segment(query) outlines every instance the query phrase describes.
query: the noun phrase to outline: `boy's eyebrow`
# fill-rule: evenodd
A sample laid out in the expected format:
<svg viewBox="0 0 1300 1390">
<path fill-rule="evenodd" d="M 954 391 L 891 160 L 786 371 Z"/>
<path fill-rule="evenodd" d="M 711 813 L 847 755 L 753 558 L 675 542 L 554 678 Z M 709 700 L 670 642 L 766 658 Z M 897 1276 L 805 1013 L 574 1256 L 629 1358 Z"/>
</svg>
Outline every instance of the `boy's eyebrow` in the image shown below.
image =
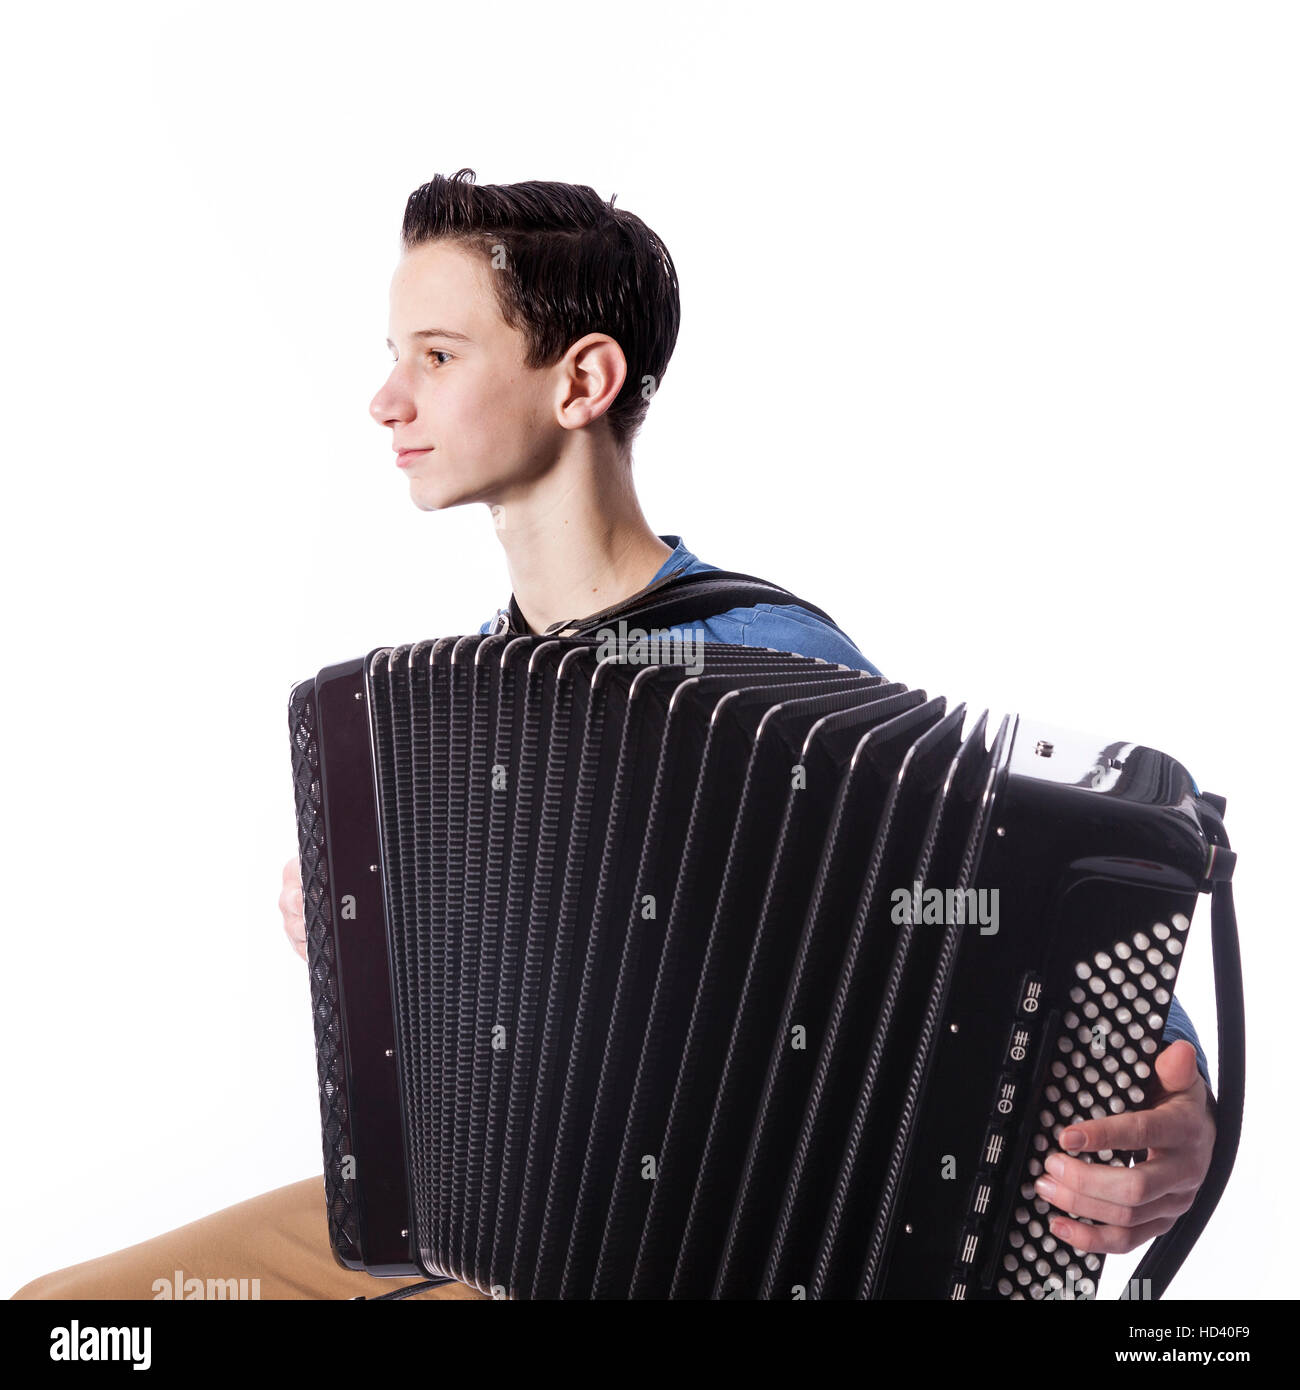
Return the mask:
<svg viewBox="0 0 1300 1390">
<path fill-rule="evenodd" d="M 411 335 L 415 339 L 426 338 L 439 338 L 466 343 L 473 342 L 468 336 L 457 331 L 443 328 L 432 328 L 414 331 Z M 386 339 L 386 344 L 390 349 L 394 349 L 394 345 L 391 339 Z"/>
</svg>

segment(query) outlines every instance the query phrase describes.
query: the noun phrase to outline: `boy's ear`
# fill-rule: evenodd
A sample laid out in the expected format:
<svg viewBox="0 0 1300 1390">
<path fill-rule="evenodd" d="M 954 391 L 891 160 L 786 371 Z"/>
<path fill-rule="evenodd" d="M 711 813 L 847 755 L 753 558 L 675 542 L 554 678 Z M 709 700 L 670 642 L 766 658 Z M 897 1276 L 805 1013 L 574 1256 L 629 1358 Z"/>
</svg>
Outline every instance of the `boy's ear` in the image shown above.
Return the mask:
<svg viewBox="0 0 1300 1390">
<path fill-rule="evenodd" d="M 618 397 L 627 375 L 627 362 L 622 349 L 614 339 L 606 334 L 591 333 L 572 344 L 556 368 L 558 378 L 555 399 L 557 421 L 566 429 L 582 428 L 604 415 Z"/>
</svg>

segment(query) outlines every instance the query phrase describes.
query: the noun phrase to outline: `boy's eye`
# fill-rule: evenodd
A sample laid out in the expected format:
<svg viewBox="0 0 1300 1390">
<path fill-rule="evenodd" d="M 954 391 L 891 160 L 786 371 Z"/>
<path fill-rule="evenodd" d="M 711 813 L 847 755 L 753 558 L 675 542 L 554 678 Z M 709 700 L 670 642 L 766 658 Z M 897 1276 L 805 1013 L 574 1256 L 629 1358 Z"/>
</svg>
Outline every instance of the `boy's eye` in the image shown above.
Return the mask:
<svg viewBox="0 0 1300 1390">
<path fill-rule="evenodd" d="M 450 359 L 452 355 L 448 352 L 441 350 L 431 349 L 427 355 L 431 357 Z"/>
</svg>

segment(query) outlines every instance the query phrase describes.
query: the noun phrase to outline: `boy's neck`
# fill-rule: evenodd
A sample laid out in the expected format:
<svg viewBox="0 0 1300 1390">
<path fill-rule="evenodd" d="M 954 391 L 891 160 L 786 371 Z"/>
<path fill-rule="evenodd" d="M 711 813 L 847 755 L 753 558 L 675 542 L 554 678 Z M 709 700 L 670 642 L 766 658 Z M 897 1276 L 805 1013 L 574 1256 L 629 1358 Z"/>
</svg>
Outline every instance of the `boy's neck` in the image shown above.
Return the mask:
<svg viewBox="0 0 1300 1390">
<path fill-rule="evenodd" d="M 541 474 L 489 503 L 498 537 L 505 552 L 513 595 L 530 629 L 538 634 L 555 622 L 584 617 L 624 600 L 648 584 L 671 552 L 646 522 L 632 483 L 630 459 L 605 443 L 588 438 L 585 431 L 568 440 L 561 456 Z"/>
</svg>

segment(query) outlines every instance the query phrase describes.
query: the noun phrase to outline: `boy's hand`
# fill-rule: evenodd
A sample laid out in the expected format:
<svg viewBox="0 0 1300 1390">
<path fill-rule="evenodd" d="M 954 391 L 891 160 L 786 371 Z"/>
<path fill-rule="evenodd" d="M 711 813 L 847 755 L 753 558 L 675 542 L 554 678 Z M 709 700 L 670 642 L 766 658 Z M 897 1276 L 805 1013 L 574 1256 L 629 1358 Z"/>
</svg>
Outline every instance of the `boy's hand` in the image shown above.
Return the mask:
<svg viewBox="0 0 1300 1390">
<path fill-rule="evenodd" d="M 1054 1215 L 1049 1224 L 1053 1235 L 1082 1251 L 1125 1254 L 1168 1230 L 1191 1204 L 1208 1171 L 1216 1130 L 1207 1102 L 1210 1092 L 1197 1070 L 1195 1048 L 1188 1042 L 1178 1039 L 1156 1057 L 1155 1070 L 1163 1095 L 1151 1108 L 1071 1124 L 1061 1136 L 1062 1147 L 1071 1151 L 1148 1150 L 1147 1160 L 1127 1168 L 1091 1163 L 1056 1152 L 1045 1161 L 1046 1173 L 1035 1184 L 1039 1196 L 1060 1210 L 1103 1223 L 1091 1225 Z"/>
<path fill-rule="evenodd" d="M 282 876 L 282 888 L 279 898 L 279 905 L 283 919 L 284 929 L 293 947 L 305 962 L 307 957 L 306 946 L 306 931 L 299 860 L 296 856 L 285 864 Z"/>
</svg>

